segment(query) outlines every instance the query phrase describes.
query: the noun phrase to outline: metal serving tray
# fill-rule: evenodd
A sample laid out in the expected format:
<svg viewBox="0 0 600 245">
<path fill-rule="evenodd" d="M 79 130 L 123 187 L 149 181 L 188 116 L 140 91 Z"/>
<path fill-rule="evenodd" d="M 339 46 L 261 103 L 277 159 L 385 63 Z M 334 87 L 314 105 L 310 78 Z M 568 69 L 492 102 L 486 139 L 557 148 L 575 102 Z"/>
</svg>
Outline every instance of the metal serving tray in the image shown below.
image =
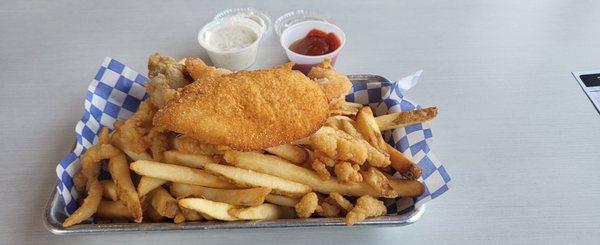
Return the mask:
<svg viewBox="0 0 600 245">
<path fill-rule="evenodd" d="M 62 223 L 67 217 L 64 210 L 64 205 L 59 199 L 59 195 L 55 188 L 46 204 L 43 216 L 43 221 L 45 226 L 51 233 L 59 235 L 90 233 L 125 232 L 172 231 L 192 231 L 215 230 L 245 229 L 274 228 L 313 227 L 340 227 L 345 226 L 342 218 L 326 218 L 292 219 L 261 221 L 236 221 L 230 222 L 216 221 L 189 222 L 180 224 L 168 223 L 121 223 L 99 224 L 83 224 L 77 225 L 67 228 L 62 227 Z M 402 226 L 414 223 L 421 217 L 425 210 L 425 204 L 421 206 L 402 214 L 396 215 L 390 215 L 368 219 L 355 225 L 356 226 L 369 226 L 373 227 L 394 226 Z M 389 82 L 389 80 L 380 76 L 374 75 L 351 75 L 347 77 L 354 83 L 383 82 Z"/>
</svg>

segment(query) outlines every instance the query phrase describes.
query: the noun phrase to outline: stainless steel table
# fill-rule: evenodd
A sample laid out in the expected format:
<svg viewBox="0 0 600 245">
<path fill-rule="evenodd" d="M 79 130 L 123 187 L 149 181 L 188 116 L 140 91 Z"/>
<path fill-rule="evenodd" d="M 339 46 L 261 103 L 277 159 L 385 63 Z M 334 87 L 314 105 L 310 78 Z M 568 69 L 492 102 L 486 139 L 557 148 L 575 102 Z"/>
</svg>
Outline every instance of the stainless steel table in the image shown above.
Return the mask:
<svg viewBox="0 0 600 245">
<path fill-rule="evenodd" d="M 164 1 L 141 3 L 114 1 L 79 2 L 75 1 L 0 1 L 0 180 L 2 201 L 0 207 L 0 235 L 2 243 L 103 244 L 126 242 L 130 244 L 176 243 L 287 244 L 390 244 L 395 243 L 490 244 L 565 243 L 595 244 L 600 240 L 600 117 L 571 75 L 570 71 L 600 67 L 600 14 L 600 2 L 586 1 L 426 1 L 413 2 L 371 1 L 293 1 L 257 1 L 253 3 L 238 1 L 195 1 L 171 3 Z M 350 37 L 336 67 L 349 74 L 375 73 L 394 79 L 424 68 L 421 83 L 407 94 L 422 105 L 439 105 L 441 115 L 432 123 L 435 139 L 432 148 L 443 161 L 454 180 L 454 189 L 428 205 L 428 209 L 421 221 L 411 226 L 396 228 L 303 229 L 185 233 L 121 234 L 59 237 L 52 235 L 43 228 L 41 220 L 42 207 L 55 183 L 54 167 L 72 144 L 74 124 L 81 113 L 85 88 L 105 56 L 116 58 L 144 73 L 147 55 L 155 51 L 175 56 L 206 56 L 194 39 L 197 32 L 220 9 L 238 6 L 253 6 L 266 10 L 275 18 L 288 10 L 300 8 L 316 9 L 331 14 Z M 280 64 L 287 59 L 272 35 L 262 45 L 255 68 Z"/>
</svg>

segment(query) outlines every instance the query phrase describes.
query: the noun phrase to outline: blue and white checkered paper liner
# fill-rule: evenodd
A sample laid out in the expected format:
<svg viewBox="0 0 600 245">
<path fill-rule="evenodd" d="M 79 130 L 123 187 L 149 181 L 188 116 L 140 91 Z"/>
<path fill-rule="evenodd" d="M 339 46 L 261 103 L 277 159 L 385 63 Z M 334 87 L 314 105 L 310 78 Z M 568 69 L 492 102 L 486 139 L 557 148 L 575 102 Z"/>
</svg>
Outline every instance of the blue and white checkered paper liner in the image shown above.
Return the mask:
<svg viewBox="0 0 600 245">
<path fill-rule="evenodd" d="M 58 178 L 57 189 L 65 208 L 67 214 L 73 213 L 77 208 L 77 199 L 80 195 L 75 189 L 73 183 L 73 177 L 80 169 L 79 156 L 98 141 L 98 134 L 102 126 L 111 128 L 116 120 L 126 119 L 137 110 L 139 103 L 147 97 L 143 84 L 149 79 L 116 60 L 107 57 L 89 86 L 84 103 L 84 112 L 82 117 L 75 127 L 77 143 L 73 151 L 60 162 L 56 169 Z M 420 124 L 394 130 L 385 135 L 397 148 L 412 158 L 423 170 L 422 180 L 427 188 L 424 194 L 416 198 L 406 198 L 387 201 L 389 213 L 401 213 L 411 208 L 415 205 L 419 205 L 440 195 L 447 190 L 450 179 L 444 168 L 430 150 L 428 144 L 433 136 L 427 124 Z M 347 100 L 371 106 L 377 115 L 415 109 L 419 106 L 403 98 L 401 86 L 396 83 L 373 82 L 364 84 L 355 84 L 352 93 L 347 96 Z M 414 82 L 418 79 L 420 73 L 416 73 L 404 79 Z"/>
<path fill-rule="evenodd" d="M 140 101 L 146 98 L 146 93 L 143 85 L 148 79 L 144 76 L 133 70 L 116 60 L 107 57 L 102 64 L 98 72 L 88 87 L 85 97 L 83 115 L 76 125 L 75 129 L 76 139 L 76 145 L 73 151 L 61 161 L 59 163 L 56 169 L 58 178 L 57 189 L 65 208 L 66 213 L 71 214 L 77 209 L 77 199 L 79 195 L 73 184 L 73 177 L 81 168 L 79 158 L 86 150 L 97 142 L 99 131 L 103 125 L 112 129 L 113 123 L 117 120 L 121 120 L 127 118 L 136 111 Z"/>
<path fill-rule="evenodd" d="M 426 122 L 417 124 L 384 132 L 384 137 L 387 142 L 412 159 L 423 170 L 422 177 L 418 180 L 423 182 L 426 188 L 424 193 L 420 196 L 413 198 L 399 198 L 395 200 L 389 200 L 385 203 L 388 207 L 388 213 L 402 213 L 422 204 L 439 196 L 449 189 L 451 179 L 446 170 L 437 157 L 434 155 L 429 146 L 432 140 L 432 131 Z M 376 81 L 358 84 L 354 84 L 352 91 L 346 98 L 347 101 L 363 104 L 371 107 L 376 116 L 399 112 L 420 109 L 421 107 L 405 98 L 402 94 L 404 88 L 409 88 L 415 85 L 421 74 L 421 70 L 398 81 L 402 82 L 384 82 Z"/>
</svg>

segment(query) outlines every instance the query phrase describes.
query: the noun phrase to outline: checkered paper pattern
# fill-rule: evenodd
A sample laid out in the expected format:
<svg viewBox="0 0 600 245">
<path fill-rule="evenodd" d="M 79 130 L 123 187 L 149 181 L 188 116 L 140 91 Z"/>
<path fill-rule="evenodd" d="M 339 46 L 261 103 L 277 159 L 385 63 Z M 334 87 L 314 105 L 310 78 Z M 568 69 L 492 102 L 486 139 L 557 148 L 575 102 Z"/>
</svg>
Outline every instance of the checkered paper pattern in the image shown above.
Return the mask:
<svg viewBox="0 0 600 245">
<path fill-rule="evenodd" d="M 86 150 L 97 142 L 100 129 L 104 126 L 111 128 L 115 121 L 125 119 L 135 112 L 140 102 L 147 97 L 143 84 L 148 80 L 147 78 L 116 60 L 107 57 L 102 64 L 98 72 L 88 87 L 85 97 L 83 115 L 77 123 L 75 128 L 76 144 L 73 151 L 60 161 L 56 169 L 57 177 L 58 175 L 57 188 L 58 192 L 65 207 L 65 212 L 69 214 L 73 213 L 77 208 L 77 199 L 79 195 L 73 184 L 73 177 L 81 168 L 79 158 Z"/>
<path fill-rule="evenodd" d="M 89 86 L 84 103 L 84 112 L 82 117 L 75 128 L 77 142 L 74 150 L 59 163 L 56 169 L 58 178 L 57 189 L 65 208 L 66 214 L 72 214 L 77 208 L 77 199 L 79 195 L 73 186 L 73 177 L 80 169 L 79 157 L 90 147 L 97 142 L 98 134 L 102 126 L 112 128 L 114 121 L 125 119 L 135 112 L 141 101 L 148 98 L 143 85 L 148 79 L 116 60 L 107 57 Z M 418 124 L 394 130 L 385 134 L 386 140 L 411 158 L 423 169 L 423 176 L 420 180 L 425 184 L 426 190 L 424 194 L 416 198 L 404 198 L 387 200 L 389 214 L 402 213 L 429 200 L 436 198 L 449 189 L 450 179 L 445 169 L 431 151 L 429 147 L 432 137 L 431 129 L 425 124 Z M 414 85 L 420 76 L 420 71 L 397 82 L 385 82 L 375 81 L 354 85 L 352 92 L 347 96 L 347 100 L 371 106 L 376 115 L 416 109 L 420 107 L 403 97 L 402 92 Z"/>
<path fill-rule="evenodd" d="M 386 201 L 389 214 L 396 213 L 403 213 L 411 209 L 439 196 L 448 190 L 451 185 L 451 179 L 446 170 L 437 157 L 434 155 L 429 146 L 433 137 L 431 129 L 427 123 L 421 123 L 384 132 L 384 137 L 388 143 L 394 146 L 400 151 L 411 158 L 423 171 L 422 177 L 418 180 L 425 184 L 425 191 L 422 195 L 415 198 L 401 198 Z M 421 74 L 421 70 L 411 75 L 401 79 L 397 82 L 387 82 L 375 81 L 358 84 L 354 84 L 351 92 L 346 98 L 347 101 L 363 104 L 371 107 L 375 115 L 383 115 L 387 114 L 413 110 L 422 108 L 420 106 L 405 98 L 402 93 L 407 89 L 415 85 Z M 396 172 L 396 176 L 400 176 Z"/>
</svg>

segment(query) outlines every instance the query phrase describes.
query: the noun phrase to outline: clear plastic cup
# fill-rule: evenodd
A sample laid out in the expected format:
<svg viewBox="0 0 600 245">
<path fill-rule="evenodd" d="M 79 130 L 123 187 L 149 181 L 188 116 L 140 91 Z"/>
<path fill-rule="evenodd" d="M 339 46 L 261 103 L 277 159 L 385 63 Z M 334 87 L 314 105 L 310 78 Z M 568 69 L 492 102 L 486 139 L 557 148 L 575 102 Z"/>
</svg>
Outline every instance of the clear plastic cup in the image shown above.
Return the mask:
<svg viewBox="0 0 600 245">
<path fill-rule="evenodd" d="M 198 42 L 207 52 L 212 62 L 215 66 L 235 71 L 246 69 L 252 65 L 255 61 L 259 44 L 263 34 L 263 28 L 253 20 L 246 18 L 226 18 L 224 19 L 217 19 L 205 25 L 198 33 Z M 258 35 L 255 41 L 250 45 L 240 49 L 230 50 L 221 50 L 214 47 L 209 44 L 206 39 L 206 33 L 226 25 L 238 25 L 250 28 L 252 30 Z"/>
<path fill-rule="evenodd" d="M 271 19 L 265 12 L 255 8 L 249 7 L 243 7 L 241 8 L 232 8 L 226 9 L 216 14 L 214 18 L 215 20 L 231 18 L 246 18 L 250 19 L 254 21 L 262 27 L 263 37 L 267 36 L 270 32 L 272 24 Z"/>
<path fill-rule="evenodd" d="M 290 60 L 295 63 L 294 69 L 299 70 L 306 74 L 309 72 L 312 67 L 321 63 L 326 59 L 330 59 L 332 65 L 334 65 L 340 52 L 345 45 L 346 37 L 341 28 L 329 22 L 313 20 L 299 22 L 288 27 L 281 33 L 280 42 Z M 327 54 L 316 56 L 311 56 L 299 54 L 292 51 L 289 48 L 292 43 L 305 37 L 313 28 L 328 33 L 332 32 L 340 39 L 340 46 L 335 50 Z"/>
</svg>

